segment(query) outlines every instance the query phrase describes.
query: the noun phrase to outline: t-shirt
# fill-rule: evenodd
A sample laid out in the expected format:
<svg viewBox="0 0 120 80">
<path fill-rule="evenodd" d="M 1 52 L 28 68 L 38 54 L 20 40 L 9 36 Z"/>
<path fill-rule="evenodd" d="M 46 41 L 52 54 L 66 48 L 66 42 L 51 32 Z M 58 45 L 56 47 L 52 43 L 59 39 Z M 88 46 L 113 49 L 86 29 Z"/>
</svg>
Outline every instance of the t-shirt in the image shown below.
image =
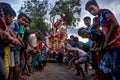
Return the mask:
<svg viewBox="0 0 120 80">
<path fill-rule="evenodd" d="M 43 58 L 41 53 L 37 53 L 33 59 L 32 65 L 34 66 L 38 66 L 39 64 L 39 62 L 43 61 Z"/>
<path fill-rule="evenodd" d="M 100 22 L 100 26 L 102 26 L 102 30 L 105 36 L 105 38 L 108 34 L 110 30 L 109 31 L 110 23 L 109 21 L 113 19 L 115 19 L 116 21 L 117 23 L 117 21 L 113 13 L 109 10 L 107 9 L 101 9 L 99 15 L 100 13 L 99 18 Z M 114 40 L 116 37 L 117 39 L 117 37 L 120 33 L 120 26 L 118 26 L 115 32 L 116 33 L 112 33 L 114 34 L 110 41 Z M 120 47 L 120 41 L 118 41 L 114 43 L 109 47 L 112 48 Z"/>
<path fill-rule="evenodd" d="M 24 34 L 25 30 L 24 25 L 20 25 L 19 27 L 19 31 L 18 31 L 21 37 L 24 38 Z"/>
<path fill-rule="evenodd" d="M 91 47 L 92 47 L 93 42 L 91 41 L 93 40 L 88 40 L 85 44 L 84 42 L 83 50 L 87 52 L 89 52 Z"/>
<path fill-rule="evenodd" d="M 19 27 L 17 22 L 16 22 L 14 23 L 13 23 L 9 26 L 8 27 L 10 31 L 14 32 L 15 35 L 19 34 L 18 33 Z M 11 47 L 12 52 L 13 51 L 16 51 L 17 49 L 17 47 Z"/>
<path fill-rule="evenodd" d="M 30 44 L 34 47 L 37 47 L 37 38 L 35 34 L 31 34 L 29 37 Z"/>
<path fill-rule="evenodd" d="M 70 45 L 73 47 L 75 47 L 75 42 L 72 41 Z"/>
<path fill-rule="evenodd" d="M 91 40 L 96 42 L 96 43 L 100 42 L 103 36 L 104 36 L 103 31 L 102 31 L 97 28 L 93 26 L 90 30 L 90 38 Z"/>
</svg>

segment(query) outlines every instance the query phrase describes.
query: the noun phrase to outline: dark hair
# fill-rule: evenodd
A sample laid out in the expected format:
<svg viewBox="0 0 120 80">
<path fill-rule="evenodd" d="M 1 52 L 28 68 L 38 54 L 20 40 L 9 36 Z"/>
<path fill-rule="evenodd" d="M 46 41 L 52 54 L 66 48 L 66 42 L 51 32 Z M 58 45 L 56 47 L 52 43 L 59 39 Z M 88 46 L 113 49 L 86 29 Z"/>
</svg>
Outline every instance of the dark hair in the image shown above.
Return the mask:
<svg viewBox="0 0 120 80">
<path fill-rule="evenodd" d="M 7 3 L 2 2 L 1 4 L 0 2 L 0 8 L 4 8 L 6 6 L 11 7 L 11 5 Z"/>
<path fill-rule="evenodd" d="M 29 22 L 32 22 L 31 18 L 29 17 L 27 18 Z"/>
<path fill-rule="evenodd" d="M 16 13 L 13 9 L 13 8 L 6 6 L 8 7 L 5 7 L 3 11 L 4 11 L 4 15 L 6 16 L 9 15 L 15 17 L 16 15 Z"/>
<path fill-rule="evenodd" d="M 72 38 L 73 37 L 74 39 L 74 35 L 71 35 L 70 38 Z"/>
<path fill-rule="evenodd" d="M 74 37 L 73 41 L 79 41 L 78 37 Z"/>
<path fill-rule="evenodd" d="M 90 5 L 94 5 L 98 7 L 98 5 L 96 1 L 97 0 L 91 0 L 87 2 L 85 6 L 85 9 L 88 10 L 88 8 Z"/>
<path fill-rule="evenodd" d="M 83 20 L 86 21 L 84 20 L 89 19 L 91 22 L 91 18 L 88 16 L 86 16 L 86 18 L 85 16 Z"/>
<path fill-rule="evenodd" d="M 81 36 L 82 35 L 81 31 L 86 28 L 81 27 L 83 28 L 79 28 L 78 31 L 78 35 Z"/>
<path fill-rule="evenodd" d="M 17 18 L 19 19 L 24 16 L 24 17 L 28 18 L 26 14 L 22 12 L 20 12 Z"/>
<path fill-rule="evenodd" d="M 94 17 L 93 20 L 93 21 L 98 22 L 98 17 Z"/>
<path fill-rule="evenodd" d="M 12 7 L 11 9 L 11 5 L 7 3 L 0 3 L 0 9 L 2 9 L 4 13 L 5 16 L 9 15 L 15 17 L 16 15 L 16 13 Z"/>
</svg>

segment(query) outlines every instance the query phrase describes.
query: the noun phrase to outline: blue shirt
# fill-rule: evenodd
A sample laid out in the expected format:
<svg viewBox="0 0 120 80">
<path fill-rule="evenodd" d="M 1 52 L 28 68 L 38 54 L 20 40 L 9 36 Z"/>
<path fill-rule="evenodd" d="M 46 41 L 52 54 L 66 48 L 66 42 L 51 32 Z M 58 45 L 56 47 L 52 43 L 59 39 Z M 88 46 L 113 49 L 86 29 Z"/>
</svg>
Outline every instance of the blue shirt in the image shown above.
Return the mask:
<svg viewBox="0 0 120 80">
<path fill-rule="evenodd" d="M 19 28 L 18 23 L 16 22 L 14 23 L 15 27 L 13 31 L 16 33 L 14 34 L 18 34 Z M 11 47 L 11 50 L 14 51 L 18 50 L 17 47 Z"/>
</svg>

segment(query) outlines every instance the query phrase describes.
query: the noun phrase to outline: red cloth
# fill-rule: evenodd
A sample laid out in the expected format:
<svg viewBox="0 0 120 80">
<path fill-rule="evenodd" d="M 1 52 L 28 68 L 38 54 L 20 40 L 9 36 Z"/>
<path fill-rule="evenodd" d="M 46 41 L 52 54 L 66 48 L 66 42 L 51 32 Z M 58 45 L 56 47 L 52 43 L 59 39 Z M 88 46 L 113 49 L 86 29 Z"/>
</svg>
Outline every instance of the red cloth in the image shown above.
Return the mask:
<svg viewBox="0 0 120 80">
<path fill-rule="evenodd" d="M 38 45 L 39 49 L 42 49 L 42 41 L 39 41 Z"/>
<path fill-rule="evenodd" d="M 61 15 L 62 19 L 62 20 L 65 24 L 66 25 L 67 25 L 67 21 L 65 17 L 66 16 Z"/>
<path fill-rule="evenodd" d="M 109 21 L 114 20 L 115 20 L 117 24 L 117 21 L 114 15 L 110 10 L 106 9 L 101 9 L 99 14 L 99 18 L 100 26 L 102 26 L 102 30 L 106 38 L 108 35 L 110 30 L 109 29 L 111 26 L 111 22 Z M 118 36 L 119 34 L 120 36 L 120 26 L 118 26 L 116 30 L 113 34 L 114 34 L 110 40 L 110 42 L 117 38 Z M 111 45 L 110 46 L 109 48 L 112 49 L 113 48 L 120 47 L 120 41 L 117 41 Z M 114 23 L 113 22 L 113 24 L 114 24 Z"/>
</svg>

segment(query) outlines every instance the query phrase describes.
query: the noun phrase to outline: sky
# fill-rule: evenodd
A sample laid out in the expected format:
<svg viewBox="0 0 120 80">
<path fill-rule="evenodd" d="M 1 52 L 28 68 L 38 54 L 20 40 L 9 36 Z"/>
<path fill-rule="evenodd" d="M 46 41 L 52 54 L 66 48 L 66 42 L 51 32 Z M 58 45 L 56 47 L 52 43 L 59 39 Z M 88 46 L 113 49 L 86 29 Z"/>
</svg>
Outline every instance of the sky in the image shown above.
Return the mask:
<svg viewBox="0 0 120 80">
<path fill-rule="evenodd" d="M 120 0 L 95 0 L 97 1 L 100 8 L 104 8 L 109 9 L 114 13 L 120 24 Z M 73 30 L 72 28 L 72 30 L 68 30 L 69 35 L 74 34 L 75 36 L 79 36 L 75 34 L 78 34 L 76 33 L 78 28 L 81 27 L 85 26 L 83 20 L 82 19 L 86 16 L 90 16 L 92 18 L 94 17 L 86 11 L 84 7 L 85 7 L 85 5 L 88 0 L 81 0 L 81 10 L 82 8 L 81 13 L 81 20 L 77 28 Z M 6 2 L 10 4 L 11 4 L 11 5 L 13 8 L 17 13 L 18 15 L 18 10 L 19 10 L 24 0 L 0 0 L 0 2 Z M 56 0 L 49 0 L 49 3 L 53 4 L 53 6 Z M 85 39 L 84 41 L 86 42 L 88 40 Z M 80 39 L 82 40 L 81 37 Z"/>
<path fill-rule="evenodd" d="M 120 10 L 119 12 L 120 8 L 120 0 L 95 0 L 97 1 L 100 8 L 104 8 L 109 9 L 115 14 L 115 17 L 116 15 L 118 20 L 119 18 L 119 24 L 120 22 Z M 89 0 L 81 0 L 82 9 L 81 14 L 81 21 L 79 26 L 80 28 L 81 24 L 84 24 L 82 19 L 86 16 L 89 16 L 93 18 L 93 16 L 85 10 L 85 7 L 84 9 L 86 2 Z"/>
<path fill-rule="evenodd" d="M 117 16 L 120 16 L 120 11 L 117 10 L 120 10 L 120 0 L 96 0 L 98 3 L 101 9 L 102 8 L 107 8 L 113 11 L 114 14 L 115 12 L 115 14 L 119 20 L 120 22 L 120 18 Z M 17 13 L 20 8 L 23 2 L 24 1 L 26 0 L 0 0 L 0 2 L 6 2 L 10 4 L 11 4 L 11 5 L 15 10 Z M 85 7 L 84 9 L 86 2 L 89 0 L 81 0 L 81 9 L 82 7 L 81 16 L 81 21 L 79 25 L 80 28 L 81 24 L 83 25 L 83 20 L 82 22 L 83 17 L 87 16 L 94 17 L 92 16 L 86 11 L 85 12 Z M 49 0 L 49 3 L 54 4 L 56 0 Z"/>
</svg>

